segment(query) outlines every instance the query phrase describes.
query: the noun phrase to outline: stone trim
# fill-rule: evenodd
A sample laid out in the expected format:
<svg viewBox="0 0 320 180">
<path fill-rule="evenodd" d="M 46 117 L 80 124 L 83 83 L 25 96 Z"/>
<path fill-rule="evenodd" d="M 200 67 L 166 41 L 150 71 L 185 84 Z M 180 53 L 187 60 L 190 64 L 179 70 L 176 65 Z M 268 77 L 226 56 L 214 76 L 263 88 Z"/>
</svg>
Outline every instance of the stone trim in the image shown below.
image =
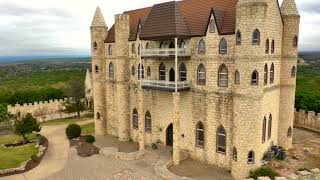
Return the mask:
<svg viewBox="0 0 320 180">
<path fill-rule="evenodd" d="M 139 159 L 144 156 L 145 152 L 144 150 L 140 150 L 135 152 L 127 153 L 123 152 L 119 152 L 118 148 L 114 147 L 107 147 L 100 150 L 99 154 L 103 155 L 107 157 L 112 157 L 118 159 L 127 161 L 131 161 Z"/>
</svg>

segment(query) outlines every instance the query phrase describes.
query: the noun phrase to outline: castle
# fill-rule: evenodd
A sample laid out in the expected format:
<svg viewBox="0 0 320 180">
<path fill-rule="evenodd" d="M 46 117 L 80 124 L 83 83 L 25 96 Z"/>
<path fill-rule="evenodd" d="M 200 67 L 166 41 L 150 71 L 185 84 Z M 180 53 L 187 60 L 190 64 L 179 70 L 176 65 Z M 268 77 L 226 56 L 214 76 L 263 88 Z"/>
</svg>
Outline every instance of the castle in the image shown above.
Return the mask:
<svg viewBox="0 0 320 180">
<path fill-rule="evenodd" d="M 228 169 L 236 179 L 246 178 L 250 170 L 260 167 L 265 154 L 272 144 L 288 148 L 292 148 L 292 135 L 296 80 L 296 71 L 300 17 L 294 0 L 284 0 L 280 8 L 278 0 L 184 0 L 162 3 L 149 7 L 125 12 L 115 16 L 115 23 L 109 30 L 99 8 L 96 9 L 91 28 L 93 96 L 96 131 L 96 135 L 107 134 L 116 136 L 123 141 L 132 140 L 139 143 L 140 150 L 153 143 L 160 142 L 173 148 L 173 161 L 176 165 L 180 163 L 182 153 L 206 163 Z"/>
</svg>

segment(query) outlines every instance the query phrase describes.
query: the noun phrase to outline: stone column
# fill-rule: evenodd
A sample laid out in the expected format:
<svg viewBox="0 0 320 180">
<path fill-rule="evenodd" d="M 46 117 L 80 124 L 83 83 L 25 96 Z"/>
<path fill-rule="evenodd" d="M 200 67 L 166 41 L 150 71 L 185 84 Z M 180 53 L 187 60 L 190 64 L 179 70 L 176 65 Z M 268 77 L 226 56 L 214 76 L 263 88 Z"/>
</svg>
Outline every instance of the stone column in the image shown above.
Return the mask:
<svg viewBox="0 0 320 180">
<path fill-rule="evenodd" d="M 144 94 L 143 89 L 139 89 L 138 92 L 138 121 L 139 139 L 139 150 L 144 150 L 145 148 L 145 121 L 144 116 L 145 118 L 144 109 Z"/>
<path fill-rule="evenodd" d="M 180 163 L 180 148 L 179 144 L 180 130 L 180 93 L 178 92 L 174 93 L 173 94 L 173 101 L 174 109 L 173 126 L 173 160 L 175 165 L 179 165 Z"/>
</svg>

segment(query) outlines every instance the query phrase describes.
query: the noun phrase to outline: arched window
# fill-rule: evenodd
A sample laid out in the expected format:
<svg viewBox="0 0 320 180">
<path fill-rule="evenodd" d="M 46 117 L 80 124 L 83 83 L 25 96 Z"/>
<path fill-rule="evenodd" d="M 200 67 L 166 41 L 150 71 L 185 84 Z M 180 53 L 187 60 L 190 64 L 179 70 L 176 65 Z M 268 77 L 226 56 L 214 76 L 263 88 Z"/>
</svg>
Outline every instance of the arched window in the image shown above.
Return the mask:
<svg viewBox="0 0 320 180">
<path fill-rule="evenodd" d="M 141 67 L 139 63 L 138 68 L 138 78 L 139 80 L 142 76 L 142 79 L 144 79 L 144 67 L 142 63 Z M 141 71 L 141 75 L 140 73 Z M 141 77 L 140 78 L 140 76 L 141 76 Z"/>
<path fill-rule="evenodd" d="M 266 118 L 265 116 L 263 120 L 262 133 L 262 142 L 263 144 L 266 140 Z"/>
<path fill-rule="evenodd" d="M 149 49 L 149 43 L 146 44 L 146 49 Z"/>
<path fill-rule="evenodd" d="M 238 29 L 236 36 L 236 45 L 241 45 L 241 33 Z"/>
<path fill-rule="evenodd" d="M 142 54 L 141 53 L 141 47 L 139 43 L 138 48 L 138 55 Z"/>
<path fill-rule="evenodd" d="M 226 132 L 223 126 L 220 126 L 217 130 L 217 152 L 222 153 L 224 153 L 225 155 L 226 151 Z"/>
<path fill-rule="evenodd" d="M 215 33 L 215 22 L 213 18 L 210 22 L 209 27 L 209 32 L 211 33 Z"/>
<path fill-rule="evenodd" d="M 174 42 L 170 42 L 169 47 L 171 49 L 175 48 L 175 43 Z"/>
<path fill-rule="evenodd" d="M 96 50 L 97 50 L 98 46 L 96 42 L 94 42 L 93 45 L 93 49 Z"/>
<path fill-rule="evenodd" d="M 235 84 L 238 84 L 239 86 L 240 82 L 240 74 L 238 70 L 236 70 L 235 73 Z"/>
<path fill-rule="evenodd" d="M 224 87 L 228 87 L 228 72 L 227 67 L 223 64 L 222 64 L 219 69 L 218 86 Z"/>
<path fill-rule="evenodd" d="M 291 77 L 294 78 L 296 77 L 296 67 L 294 65 L 291 70 Z"/>
<path fill-rule="evenodd" d="M 255 69 L 255 71 L 253 71 L 251 78 L 251 85 L 258 85 L 258 73 Z"/>
<path fill-rule="evenodd" d="M 99 68 L 96 64 L 95 66 L 95 72 L 98 73 L 99 72 Z"/>
<path fill-rule="evenodd" d="M 265 49 L 265 53 L 268 54 L 269 54 L 269 48 L 270 46 L 269 39 L 266 40 Z"/>
<path fill-rule="evenodd" d="M 196 133 L 197 131 L 196 136 L 196 146 L 199 147 L 203 148 L 204 146 L 204 127 L 202 123 L 203 122 L 198 122 L 196 126 Z"/>
<path fill-rule="evenodd" d="M 276 41 L 272 40 L 271 47 L 271 53 L 274 54 L 275 50 L 275 42 Z"/>
<path fill-rule="evenodd" d="M 268 82 L 268 66 L 269 65 L 265 64 L 264 69 L 264 84 L 265 86 Z"/>
<path fill-rule="evenodd" d="M 253 164 L 255 160 L 255 159 L 254 155 L 255 157 L 254 151 L 250 151 L 248 154 L 248 158 L 247 163 L 249 164 Z"/>
<path fill-rule="evenodd" d="M 259 45 L 260 43 L 260 33 L 258 29 L 256 29 L 253 33 L 252 44 L 255 45 Z"/>
<path fill-rule="evenodd" d="M 272 63 L 270 70 L 270 83 L 272 84 L 274 81 L 274 75 L 275 71 L 274 68 L 274 64 Z"/>
<path fill-rule="evenodd" d="M 147 111 L 145 117 L 145 132 L 147 133 L 151 133 L 152 132 L 152 128 L 151 115 L 149 111 Z"/>
<path fill-rule="evenodd" d="M 166 79 L 166 68 L 164 64 L 162 62 L 159 67 L 159 80 L 161 80 L 165 81 Z"/>
<path fill-rule="evenodd" d="M 151 75 L 151 69 L 149 65 L 147 68 L 147 76 L 150 77 Z"/>
<path fill-rule="evenodd" d="M 222 38 L 220 42 L 219 51 L 220 54 L 227 54 L 228 49 L 227 42 L 225 38 Z"/>
<path fill-rule="evenodd" d="M 101 118 L 101 116 L 99 112 L 97 112 L 96 115 L 97 120 L 100 120 Z"/>
<path fill-rule="evenodd" d="M 108 50 L 108 55 L 112 55 L 112 47 L 113 46 L 109 45 Z"/>
<path fill-rule="evenodd" d="M 236 161 L 237 161 L 237 150 L 234 146 L 233 151 L 233 160 Z"/>
<path fill-rule="evenodd" d="M 198 85 L 205 85 L 206 83 L 206 72 L 205 68 L 203 64 L 200 64 L 198 67 L 198 72 L 197 70 L 198 74 Z"/>
<path fill-rule="evenodd" d="M 290 138 L 292 137 L 292 129 L 293 128 L 289 127 L 287 133 L 287 137 Z"/>
<path fill-rule="evenodd" d="M 181 63 L 180 68 L 179 66 L 180 77 L 180 81 L 186 81 L 187 79 L 187 71 L 186 67 L 184 63 Z"/>
<path fill-rule="evenodd" d="M 206 50 L 206 47 L 205 42 L 202 38 L 199 42 L 198 49 L 198 54 L 205 54 Z"/>
<path fill-rule="evenodd" d="M 272 115 L 270 114 L 268 122 L 268 139 L 270 139 L 272 135 Z"/>
<path fill-rule="evenodd" d="M 132 49 L 132 54 L 136 54 L 136 50 L 135 43 L 133 43 L 131 49 L 132 47 L 131 51 Z"/>
<path fill-rule="evenodd" d="M 112 62 L 110 62 L 109 67 L 109 78 L 114 78 L 114 67 Z"/>
<path fill-rule="evenodd" d="M 164 49 L 165 48 L 165 44 L 162 40 L 160 44 L 160 49 Z"/>
<path fill-rule="evenodd" d="M 185 49 L 186 48 L 186 44 L 184 40 L 182 40 L 179 45 L 179 48 L 181 48 Z"/>
<path fill-rule="evenodd" d="M 133 123 L 133 129 L 138 129 L 138 112 L 135 108 L 133 111 L 132 121 Z"/>
<path fill-rule="evenodd" d="M 135 69 L 134 64 L 131 69 L 131 72 L 132 76 L 135 76 Z"/>
<path fill-rule="evenodd" d="M 298 45 L 298 37 L 296 35 L 293 39 L 293 47 L 297 47 Z"/>
</svg>

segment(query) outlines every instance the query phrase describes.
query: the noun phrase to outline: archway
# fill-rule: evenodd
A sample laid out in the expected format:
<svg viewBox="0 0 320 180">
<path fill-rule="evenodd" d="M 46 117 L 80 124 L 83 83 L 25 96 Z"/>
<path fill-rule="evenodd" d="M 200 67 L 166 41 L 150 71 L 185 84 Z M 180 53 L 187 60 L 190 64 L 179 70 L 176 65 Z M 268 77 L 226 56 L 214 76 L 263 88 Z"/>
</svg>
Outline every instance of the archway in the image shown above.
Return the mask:
<svg viewBox="0 0 320 180">
<path fill-rule="evenodd" d="M 173 81 L 175 81 L 175 72 L 173 68 L 171 68 L 169 72 L 169 81 L 175 82 Z"/>
<path fill-rule="evenodd" d="M 169 47 L 170 48 L 175 48 L 175 44 L 172 42 L 170 42 Z"/>
<path fill-rule="evenodd" d="M 173 146 L 173 124 L 172 123 L 167 127 L 166 134 L 166 145 L 169 146 Z"/>
</svg>

